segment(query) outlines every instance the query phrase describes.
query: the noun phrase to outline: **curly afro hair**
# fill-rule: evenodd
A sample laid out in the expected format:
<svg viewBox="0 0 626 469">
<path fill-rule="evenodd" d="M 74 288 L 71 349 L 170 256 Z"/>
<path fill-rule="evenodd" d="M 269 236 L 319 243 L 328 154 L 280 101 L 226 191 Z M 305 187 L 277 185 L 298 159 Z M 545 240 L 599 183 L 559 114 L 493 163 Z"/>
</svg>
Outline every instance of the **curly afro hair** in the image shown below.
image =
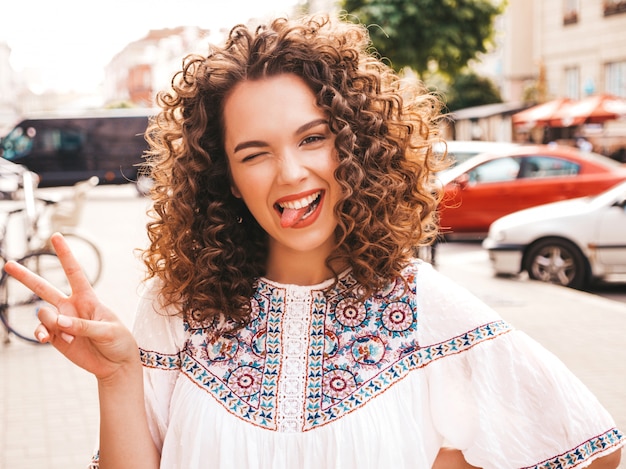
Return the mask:
<svg viewBox="0 0 626 469">
<path fill-rule="evenodd" d="M 433 175 L 448 163 L 431 149 L 438 137 L 437 123 L 441 116 L 441 101 L 416 81 L 402 79 L 375 54 L 364 26 L 325 17 L 306 17 L 295 21 L 277 19 L 255 28 L 242 25 L 232 28 L 223 47 L 211 46 L 208 56 L 188 55 L 181 70 L 173 77 L 171 90 L 159 92 L 157 99 L 162 111 L 152 120 L 146 135 L 151 147 L 145 162 L 153 180 L 151 220 L 148 224 L 149 247 L 142 253 L 150 278 L 160 278 L 165 305 L 177 304 L 187 319 L 207 324 L 223 318 L 236 325 L 244 325 L 249 315 L 249 301 L 257 279 L 264 274 L 267 255 L 267 236 L 241 201 L 231 194 L 227 159 L 223 144 L 223 102 L 238 82 L 289 73 L 301 77 L 317 97 L 317 103 L 328 116 L 339 160 L 335 176 L 343 190 L 343 196 L 334 209 L 337 217 L 336 250 L 326 261 L 350 266 L 365 295 L 373 292 L 387 281 L 398 276 L 417 248 L 437 236 L 436 207 L 442 193 Z"/>
</svg>

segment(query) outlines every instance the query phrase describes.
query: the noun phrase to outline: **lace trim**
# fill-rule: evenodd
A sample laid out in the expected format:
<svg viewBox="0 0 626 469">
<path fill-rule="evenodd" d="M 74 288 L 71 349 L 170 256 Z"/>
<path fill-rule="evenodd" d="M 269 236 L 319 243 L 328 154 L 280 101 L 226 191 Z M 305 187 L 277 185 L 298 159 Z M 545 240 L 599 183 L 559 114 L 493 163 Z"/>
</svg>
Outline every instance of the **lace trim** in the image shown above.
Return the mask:
<svg viewBox="0 0 626 469">
<path fill-rule="evenodd" d="M 304 401 L 306 382 L 308 343 L 302 338 L 307 337 L 310 324 L 312 297 L 309 289 L 305 287 L 287 286 L 283 319 L 282 356 L 284 370 L 280 374 L 278 385 L 278 404 L 276 417 L 278 430 L 284 432 L 298 432 L 302 430 L 304 419 Z"/>
</svg>

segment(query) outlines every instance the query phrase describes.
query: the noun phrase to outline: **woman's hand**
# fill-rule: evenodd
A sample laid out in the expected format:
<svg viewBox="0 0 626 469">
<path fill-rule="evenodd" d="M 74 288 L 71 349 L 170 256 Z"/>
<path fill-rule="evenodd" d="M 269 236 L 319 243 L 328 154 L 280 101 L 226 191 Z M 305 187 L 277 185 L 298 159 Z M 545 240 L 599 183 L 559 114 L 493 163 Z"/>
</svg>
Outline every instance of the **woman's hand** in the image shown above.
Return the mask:
<svg viewBox="0 0 626 469">
<path fill-rule="evenodd" d="M 41 343 L 49 342 L 75 364 L 92 373 L 100 380 L 110 380 L 120 368 L 131 365 L 134 369 L 139 362 L 137 346 L 131 333 L 117 317 L 114 313 L 101 303 L 62 236 L 57 233 L 52 236 L 51 241 L 71 287 L 71 295 L 66 295 L 42 278 L 12 260 L 5 265 L 6 272 L 18 280 L 53 307 L 42 307 L 37 315 L 41 323 L 35 331 L 35 336 Z"/>
</svg>

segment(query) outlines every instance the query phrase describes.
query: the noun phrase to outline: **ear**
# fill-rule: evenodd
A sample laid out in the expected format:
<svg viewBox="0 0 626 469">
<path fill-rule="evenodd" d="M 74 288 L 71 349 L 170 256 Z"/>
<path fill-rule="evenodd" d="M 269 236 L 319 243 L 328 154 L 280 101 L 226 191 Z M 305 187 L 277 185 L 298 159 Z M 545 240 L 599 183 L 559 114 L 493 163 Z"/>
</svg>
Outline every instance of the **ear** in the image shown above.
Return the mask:
<svg viewBox="0 0 626 469">
<path fill-rule="evenodd" d="M 236 185 L 232 182 L 231 183 L 231 187 L 230 185 L 232 195 L 237 198 L 241 199 L 242 197 L 240 192 Z"/>
</svg>

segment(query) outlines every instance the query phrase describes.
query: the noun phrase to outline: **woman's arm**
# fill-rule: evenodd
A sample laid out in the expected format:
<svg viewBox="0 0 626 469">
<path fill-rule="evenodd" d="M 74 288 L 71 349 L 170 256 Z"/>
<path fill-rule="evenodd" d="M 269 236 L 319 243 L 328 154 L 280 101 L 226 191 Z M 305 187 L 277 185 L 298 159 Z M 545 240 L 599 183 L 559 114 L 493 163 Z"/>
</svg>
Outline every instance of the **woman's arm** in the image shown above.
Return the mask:
<svg viewBox="0 0 626 469">
<path fill-rule="evenodd" d="M 71 288 L 71 295 L 66 295 L 42 278 L 15 262 L 8 262 L 5 266 L 6 271 L 52 306 L 41 308 L 38 314 L 41 323 L 34 333 L 40 342 L 48 342 L 74 363 L 97 377 L 99 391 L 101 428 L 100 469 L 158 469 L 160 456 L 154 444 L 149 430 L 144 401 L 143 382 L 143 373 L 137 345 L 132 334 L 113 312 L 100 302 L 61 235 L 55 234 L 51 239 Z"/>
<path fill-rule="evenodd" d="M 479 469 L 467 463 L 461 451 L 450 448 L 441 448 L 431 469 Z"/>
<path fill-rule="evenodd" d="M 155 446 L 148 428 L 144 402 L 142 365 L 138 364 L 120 370 L 116 375 L 105 380 L 99 380 L 98 385 L 100 404 L 100 469 L 136 468 L 147 469 L 158 469 L 160 461 L 160 456 Z"/>
<path fill-rule="evenodd" d="M 622 451 L 621 448 L 616 451 L 608 455 L 595 460 L 592 464 L 588 466 L 588 469 L 615 469 L 619 466 L 621 459 L 621 455 Z"/>
</svg>

